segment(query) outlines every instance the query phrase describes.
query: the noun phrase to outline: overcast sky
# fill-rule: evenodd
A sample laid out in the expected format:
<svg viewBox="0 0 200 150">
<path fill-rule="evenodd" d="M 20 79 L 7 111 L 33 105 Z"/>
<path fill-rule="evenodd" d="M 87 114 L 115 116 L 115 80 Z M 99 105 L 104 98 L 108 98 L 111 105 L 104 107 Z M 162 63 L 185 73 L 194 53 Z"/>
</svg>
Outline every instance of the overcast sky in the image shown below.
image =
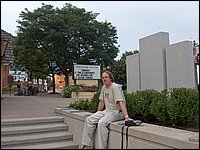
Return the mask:
<svg viewBox="0 0 200 150">
<path fill-rule="evenodd" d="M 21 11 L 24 11 L 24 8 L 28 8 L 29 12 L 42 6 L 42 3 L 54 5 L 54 8 L 58 7 L 61 9 L 65 3 L 70 3 L 74 6 L 80 8 L 84 8 L 87 12 L 91 11 L 95 13 L 100 13 L 96 20 L 105 22 L 106 20 L 116 27 L 117 31 L 118 41 L 120 52 L 117 57 L 120 58 L 122 53 L 126 51 L 130 51 L 139 50 L 139 39 L 161 31 L 169 33 L 170 43 L 171 44 L 186 40 L 195 40 L 199 43 L 199 1 L 1 1 L 1 28 L 12 35 L 16 36 L 17 25 L 16 20 L 20 20 L 19 15 Z"/>
</svg>

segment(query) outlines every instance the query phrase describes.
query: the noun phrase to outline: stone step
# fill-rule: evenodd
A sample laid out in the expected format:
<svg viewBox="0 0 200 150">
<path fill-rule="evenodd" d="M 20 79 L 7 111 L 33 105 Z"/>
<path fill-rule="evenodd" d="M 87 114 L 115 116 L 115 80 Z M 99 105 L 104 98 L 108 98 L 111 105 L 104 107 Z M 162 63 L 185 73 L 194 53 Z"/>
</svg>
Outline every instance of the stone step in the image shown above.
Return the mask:
<svg viewBox="0 0 200 150">
<path fill-rule="evenodd" d="M 72 133 L 68 132 L 68 125 L 64 123 L 64 118 L 61 116 L 52 116 L 48 117 L 40 117 L 26 118 L 6 119 L 2 119 L 1 122 L 1 149 L 78 149 L 79 145 L 74 142 Z"/>
<path fill-rule="evenodd" d="M 56 142 L 46 143 L 39 144 L 29 145 L 19 146 L 15 146 L 3 148 L 1 149 L 77 149 L 79 148 L 78 144 L 74 143 L 76 142 L 70 141 L 60 141 Z"/>
<path fill-rule="evenodd" d="M 4 137 L 2 136 L 7 136 L 23 134 L 42 132 L 46 132 L 48 131 L 50 132 L 62 130 L 64 131 L 68 131 L 68 126 L 62 122 L 61 123 L 51 124 L 37 124 L 26 126 L 23 125 L 19 126 L 9 127 L 11 126 L 7 127 L 5 126 L 1 128 L 1 136 Z"/>
<path fill-rule="evenodd" d="M 47 117 L 39 117 L 27 118 L 23 118 L 7 119 L 1 119 L 1 127 L 8 126 L 18 126 L 24 124 L 22 125 L 27 125 L 32 124 L 30 125 L 37 123 L 35 124 L 47 123 L 51 123 L 64 122 L 64 118 L 60 116 L 49 116 Z"/>
<path fill-rule="evenodd" d="M 73 135 L 67 131 L 66 132 L 62 131 L 58 131 L 60 132 L 51 132 L 32 134 L 26 134 L 11 136 L 1 137 L 1 147 L 8 145 L 11 145 L 16 146 L 22 144 L 40 143 L 46 142 L 57 141 L 63 140 L 68 141 L 73 140 Z"/>
</svg>

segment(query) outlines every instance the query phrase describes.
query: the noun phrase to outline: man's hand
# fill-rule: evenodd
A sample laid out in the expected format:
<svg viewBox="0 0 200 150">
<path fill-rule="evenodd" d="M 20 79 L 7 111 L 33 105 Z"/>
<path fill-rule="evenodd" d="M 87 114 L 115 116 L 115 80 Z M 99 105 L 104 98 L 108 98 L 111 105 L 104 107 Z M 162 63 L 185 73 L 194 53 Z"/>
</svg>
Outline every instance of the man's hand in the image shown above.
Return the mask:
<svg viewBox="0 0 200 150">
<path fill-rule="evenodd" d="M 127 117 L 126 118 L 125 116 L 125 121 L 132 120 L 134 119 Z"/>
</svg>

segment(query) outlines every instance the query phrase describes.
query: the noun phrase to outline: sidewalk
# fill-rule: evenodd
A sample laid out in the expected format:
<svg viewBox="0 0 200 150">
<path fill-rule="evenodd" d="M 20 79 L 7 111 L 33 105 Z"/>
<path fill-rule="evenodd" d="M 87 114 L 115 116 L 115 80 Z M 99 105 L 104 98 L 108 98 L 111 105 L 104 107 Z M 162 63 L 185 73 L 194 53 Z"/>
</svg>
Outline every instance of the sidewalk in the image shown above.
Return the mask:
<svg viewBox="0 0 200 150">
<path fill-rule="evenodd" d="M 35 96 L 14 96 L 13 93 L 10 97 L 10 94 L 5 94 L 1 95 L 1 119 L 21 118 L 36 117 L 55 116 L 55 107 L 68 107 L 71 102 L 75 101 L 75 99 L 69 98 L 64 98 L 59 94 L 37 93 L 39 94 Z"/>
</svg>

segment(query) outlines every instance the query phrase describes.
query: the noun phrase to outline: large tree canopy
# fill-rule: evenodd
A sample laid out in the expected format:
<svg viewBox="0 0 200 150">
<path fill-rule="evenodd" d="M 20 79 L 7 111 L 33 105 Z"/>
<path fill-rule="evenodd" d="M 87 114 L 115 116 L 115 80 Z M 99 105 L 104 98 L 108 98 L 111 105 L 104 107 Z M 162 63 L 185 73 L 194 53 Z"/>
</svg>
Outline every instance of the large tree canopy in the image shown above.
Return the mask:
<svg viewBox="0 0 200 150">
<path fill-rule="evenodd" d="M 42 72 L 46 74 L 55 74 L 57 69 L 61 72 L 67 77 L 71 71 L 72 73 L 72 67 L 74 63 L 81 64 L 89 64 L 111 66 L 114 62 L 114 58 L 116 58 L 119 51 L 117 44 L 117 32 L 116 28 L 111 23 L 107 22 L 97 22 L 96 17 L 100 14 L 91 12 L 86 12 L 86 10 L 82 8 L 78 8 L 67 3 L 61 9 L 55 8 L 51 5 L 42 4 L 42 7 L 37 9 L 32 12 L 26 9 L 20 13 L 21 20 L 17 20 L 19 24 L 18 29 L 16 45 L 14 54 L 15 56 L 15 62 L 20 66 L 32 72 Z M 65 78 L 67 85 L 68 83 L 68 78 Z"/>
</svg>

